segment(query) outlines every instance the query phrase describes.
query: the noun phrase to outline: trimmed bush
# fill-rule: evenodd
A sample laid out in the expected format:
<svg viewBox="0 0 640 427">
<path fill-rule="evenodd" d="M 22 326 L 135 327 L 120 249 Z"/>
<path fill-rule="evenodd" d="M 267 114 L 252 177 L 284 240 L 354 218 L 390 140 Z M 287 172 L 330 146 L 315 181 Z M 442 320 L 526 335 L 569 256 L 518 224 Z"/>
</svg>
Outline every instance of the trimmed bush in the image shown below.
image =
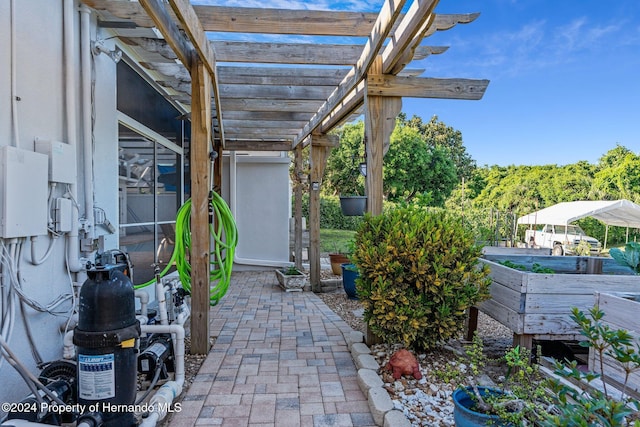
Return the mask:
<svg viewBox="0 0 640 427">
<path fill-rule="evenodd" d="M 481 247 L 475 245 L 473 235 L 463 227 L 460 219 L 443 211 L 409 206 L 386 211 L 377 217 L 366 215 L 355 237 L 355 249 L 352 259 L 359 269 L 360 277 L 357 283 L 358 295 L 365 309 L 364 319 L 373 333 L 388 343 L 400 343 L 413 350 L 423 350 L 431 348 L 458 334 L 462 329 L 468 308 L 489 296 L 488 287 L 490 283 L 488 267 L 479 265 L 478 258 L 481 254 Z"/>
</svg>

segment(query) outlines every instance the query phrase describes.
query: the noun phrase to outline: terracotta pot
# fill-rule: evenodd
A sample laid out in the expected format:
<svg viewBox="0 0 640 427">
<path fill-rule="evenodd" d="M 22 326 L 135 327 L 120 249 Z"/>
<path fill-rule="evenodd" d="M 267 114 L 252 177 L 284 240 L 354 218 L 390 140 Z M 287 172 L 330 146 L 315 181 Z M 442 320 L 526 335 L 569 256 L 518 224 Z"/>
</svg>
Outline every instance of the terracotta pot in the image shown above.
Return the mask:
<svg viewBox="0 0 640 427">
<path fill-rule="evenodd" d="M 330 264 L 331 262 L 332 273 L 335 275 L 341 275 L 342 271 L 341 264 L 350 262 L 347 256 L 343 254 L 337 253 L 332 253 L 334 254 L 329 254 Z"/>
</svg>

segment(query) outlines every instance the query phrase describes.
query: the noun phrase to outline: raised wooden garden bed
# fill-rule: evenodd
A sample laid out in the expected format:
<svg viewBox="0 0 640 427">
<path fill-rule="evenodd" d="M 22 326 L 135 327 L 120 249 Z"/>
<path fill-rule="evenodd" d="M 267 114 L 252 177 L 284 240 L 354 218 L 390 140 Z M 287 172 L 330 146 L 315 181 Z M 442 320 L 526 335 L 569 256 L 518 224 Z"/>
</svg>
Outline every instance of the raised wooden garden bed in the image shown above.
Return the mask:
<svg viewBox="0 0 640 427">
<path fill-rule="evenodd" d="M 572 257 L 517 255 L 485 255 L 479 261 L 490 265 L 492 282 L 490 288 L 491 298 L 477 305 L 477 309 L 485 313 L 513 331 L 515 343 L 531 348 L 533 340 L 575 340 L 581 338 L 577 326 L 570 317 L 572 306 L 586 311 L 594 305 L 594 292 L 632 292 L 640 289 L 640 277 L 633 275 L 632 269 L 620 265 L 610 258 Z M 537 273 L 517 270 L 498 263 L 507 261 L 523 266 L 531 270 L 535 264 L 552 269 L 555 273 Z M 469 337 L 474 327 L 474 310 L 470 312 Z M 601 271 L 601 274 L 587 274 L 587 271 Z"/>
<path fill-rule="evenodd" d="M 640 337 L 640 289 L 636 289 L 633 293 L 619 293 L 615 294 L 595 292 L 595 302 L 604 313 L 603 322 L 611 327 L 612 330 L 623 329 L 629 331 L 637 344 Z M 624 372 L 620 364 L 610 357 L 605 355 L 604 360 L 604 372 L 607 383 L 612 385 L 618 389 L 622 389 L 624 382 Z M 628 379 L 626 392 L 635 398 L 640 400 L 640 372 L 633 372 Z M 590 371 L 601 373 L 599 356 L 590 348 L 588 366 Z M 640 277 L 635 278 L 640 282 Z"/>
</svg>

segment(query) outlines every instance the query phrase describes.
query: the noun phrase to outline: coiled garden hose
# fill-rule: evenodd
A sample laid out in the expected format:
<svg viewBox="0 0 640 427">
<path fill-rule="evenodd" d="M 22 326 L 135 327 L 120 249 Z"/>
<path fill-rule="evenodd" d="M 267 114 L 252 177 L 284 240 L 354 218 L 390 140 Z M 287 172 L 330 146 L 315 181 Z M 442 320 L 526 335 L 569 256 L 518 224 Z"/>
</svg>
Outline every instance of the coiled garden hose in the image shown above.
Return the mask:
<svg viewBox="0 0 640 427">
<path fill-rule="evenodd" d="M 215 229 L 213 224 L 209 224 L 210 233 L 214 240 L 214 248 L 211 252 L 212 258 L 210 262 L 211 267 L 209 279 L 210 283 L 210 304 L 215 306 L 227 292 L 231 278 L 234 255 L 238 240 L 237 227 L 231 211 L 222 197 L 213 190 L 210 194 L 210 206 L 219 226 Z M 188 260 L 188 256 L 191 245 L 191 230 L 190 226 L 191 200 L 189 199 L 178 210 L 176 218 L 175 243 L 171 258 L 164 270 L 160 273 L 160 277 L 164 276 L 175 262 L 182 286 L 187 291 L 191 292 L 191 266 Z M 145 283 L 133 286 L 136 290 L 156 283 L 155 278 Z"/>
</svg>

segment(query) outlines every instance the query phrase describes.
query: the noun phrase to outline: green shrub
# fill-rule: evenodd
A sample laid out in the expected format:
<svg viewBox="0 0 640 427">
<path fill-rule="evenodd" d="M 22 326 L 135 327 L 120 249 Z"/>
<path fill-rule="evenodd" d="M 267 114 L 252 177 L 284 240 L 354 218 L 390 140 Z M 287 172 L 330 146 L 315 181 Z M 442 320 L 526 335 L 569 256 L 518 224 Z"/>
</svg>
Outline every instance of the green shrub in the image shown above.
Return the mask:
<svg viewBox="0 0 640 427">
<path fill-rule="evenodd" d="M 380 216 L 366 216 L 355 237 L 355 249 L 352 258 L 360 271 L 360 277 L 357 282 L 358 295 L 365 309 L 364 319 L 373 333 L 389 343 L 401 343 L 410 349 L 421 350 L 431 348 L 454 336 L 462 329 L 467 309 L 474 304 L 488 297 L 488 267 L 479 265 L 477 260 L 482 249 L 474 244 L 473 236 L 462 227 L 460 219 L 442 211 L 432 211 L 410 206 L 386 211 Z"/>
</svg>

